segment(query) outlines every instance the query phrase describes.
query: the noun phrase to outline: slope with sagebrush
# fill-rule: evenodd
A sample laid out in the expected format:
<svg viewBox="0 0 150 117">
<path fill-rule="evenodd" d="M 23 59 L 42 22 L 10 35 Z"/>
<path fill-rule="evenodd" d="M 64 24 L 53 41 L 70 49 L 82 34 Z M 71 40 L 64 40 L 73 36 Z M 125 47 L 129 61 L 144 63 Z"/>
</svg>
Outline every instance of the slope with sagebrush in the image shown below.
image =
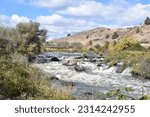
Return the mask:
<svg viewBox="0 0 150 117">
<path fill-rule="evenodd" d="M 136 38 L 143 46 L 148 47 L 150 46 L 150 25 L 143 25 L 139 26 L 126 28 L 123 28 L 113 29 L 102 27 L 90 30 L 81 32 L 73 35 L 61 38 L 51 40 L 51 42 L 70 42 L 68 43 L 77 42 L 82 43 L 84 45 L 88 46 L 92 44 L 93 45 L 99 44 L 100 45 L 104 45 L 106 42 L 117 41 L 123 38 L 124 37 L 128 36 L 132 36 Z M 116 33 L 117 33 L 117 36 L 113 34 Z"/>
</svg>

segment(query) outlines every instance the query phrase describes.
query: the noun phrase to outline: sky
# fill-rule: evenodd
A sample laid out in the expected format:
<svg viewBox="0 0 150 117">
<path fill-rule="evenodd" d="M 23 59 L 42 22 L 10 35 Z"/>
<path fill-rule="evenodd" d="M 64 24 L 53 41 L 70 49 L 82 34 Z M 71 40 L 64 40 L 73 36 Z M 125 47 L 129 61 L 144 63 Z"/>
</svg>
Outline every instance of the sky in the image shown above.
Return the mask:
<svg viewBox="0 0 150 117">
<path fill-rule="evenodd" d="M 40 28 L 44 28 L 48 30 L 48 39 L 59 38 L 57 37 L 65 36 L 70 33 L 71 34 L 72 34 L 85 30 L 87 30 L 99 27 L 105 27 L 114 28 L 132 26 L 138 25 L 142 23 L 143 23 L 146 18 L 146 17 L 150 17 L 150 1 L 148 0 L 0 0 L 0 25 L 12 27 L 14 27 L 17 23 L 22 22 L 28 22 L 32 20 L 33 21 L 38 22 L 41 24 Z"/>
</svg>

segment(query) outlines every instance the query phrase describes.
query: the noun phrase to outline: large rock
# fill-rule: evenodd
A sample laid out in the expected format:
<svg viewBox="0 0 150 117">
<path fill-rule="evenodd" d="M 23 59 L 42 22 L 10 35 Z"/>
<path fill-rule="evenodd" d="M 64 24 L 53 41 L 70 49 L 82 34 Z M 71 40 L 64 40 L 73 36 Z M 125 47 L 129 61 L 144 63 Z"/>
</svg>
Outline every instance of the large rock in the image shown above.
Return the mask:
<svg viewBox="0 0 150 117">
<path fill-rule="evenodd" d="M 76 71 L 81 72 L 86 71 L 84 67 L 80 65 L 76 65 L 74 68 Z"/>
<path fill-rule="evenodd" d="M 81 72 L 85 71 L 89 73 L 91 73 L 93 69 L 94 71 L 96 68 L 97 67 L 93 64 L 89 62 L 78 62 L 76 66 L 74 68 L 76 71 Z"/>
<path fill-rule="evenodd" d="M 77 64 L 78 60 L 72 59 L 68 59 L 63 61 L 63 65 L 70 66 L 78 65 Z"/>
<path fill-rule="evenodd" d="M 61 61 L 56 57 L 52 57 L 51 60 L 52 61 Z"/>
</svg>

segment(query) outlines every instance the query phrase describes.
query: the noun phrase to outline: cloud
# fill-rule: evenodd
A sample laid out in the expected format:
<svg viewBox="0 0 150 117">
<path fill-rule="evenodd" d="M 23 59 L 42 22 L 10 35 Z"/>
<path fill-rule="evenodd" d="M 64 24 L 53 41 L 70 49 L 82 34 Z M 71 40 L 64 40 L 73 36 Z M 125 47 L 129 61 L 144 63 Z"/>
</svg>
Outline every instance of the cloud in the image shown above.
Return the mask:
<svg viewBox="0 0 150 117">
<path fill-rule="evenodd" d="M 94 28 L 98 26 L 96 25 L 99 25 L 94 22 L 81 19 L 77 18 L 78 19 L 70 18 L 66 18 L 60 15 L 56 14 L 51 14 L 53 15 L 45 16 L 39 16 L 36 18 L 32 20 L 38 22 L 41 24 L 40 28 L 44 28 L 48 30 L 49 32 L 49 38 L 53 38 L 63 36 L 69 33 L 71 33 L 71 34 L 85 30 L 91 29 L 92 27 Z M 0 15 L 0 20 L 3 24 L 5 26 L 10 26 L 14 27 L 17 23 L 22 22 L 28 22 L 31 20 L 28 18 L 23 16 L 19 16 L 16 14 L 11 15 L 13 16 Z"/>
<path fill-rule="evenodd" d="M 96 1 L 94 0 L 30 0 L 30 5 L 31 5 L 42 8 L 50 8 L 48 9 L 52 10 L 56 9 L 54 10 L 58 9 L 56 10 L 60 9 L 59 10 L 65 9 L 71 6 L 77 6 L 81 4 L 85 4 L 83 3 L 90 1 Z"/>
<path fill-rule="evenodd" d="M 150 4 L 143 4 L 138 2 L 134 2 L 134 3 L 128 0 L 110 0 L 109 2 L 105 3 L 100 2 L 100 0 L 16 0 L 19 2 L 17 3 L 22 3 L 26 5 L 30 5 L 35 6 L 38 8 L 44 8 L 51 12 L 48 13 L 50 14 L 45 15 L 41 15 L 31 20 L 39 22 L 41 24 L 41 28 L 46 28 L 49 32 L 49 37 L 51 38 L 61 36 L 63 36 L 69 33 L 73 33 L 98 27 L 102 26 L 105 27 L 114 27 L 133 26 L 144 22 L 145 19 L 148 15 L 150 18 Z M 16 14 L 14 14 L 11 16 L 0 15 L 0 20 L 1 24 L 9 26 L 15 26 L 16 23 L 23 22 L 27 22 L 31 19 L 25 16 L 20 16 Z M 138 0 L 133 0 L 136 1 Z"/>
<path fill-rule="evenodd" d="M 90 18 L 94 19 L 98 21 L 98 18 L 100 23 L 115 24 L 122 26 L 123 25 L 131 25 L 132 23 L 136 24 L 140 21 L 144 20 L 145 17 L 150 16 L 149 11 L 150 13 L 150 4 L 145 5 L 140 3 L 132 4 L 128 2 L 125 0 L 117 1 L 119 0 L 114 0 L 114 1 L 108 4 L 103 4 L 100 2 L 92 1 L 88 1 L 83 4 L 81 4 L 78 6 L 73 6 L 67 8 L 67 9 L 60 11 L 56 11 L 59 13 L 63 15 L 68 15 L 74 17 L 90 19 Z"/>
<path fill-rule="evenodd" d="M 9 19 L 11 18 L 5 15 L 0 15 L 0 25 L 5 26 L 11 26 L 12 25 L 12 21 Z"/>
<path fill-rule="evenodd" d="M 69 33 L 73 34 L 81 31 L 91 29 L 92 27 L 94 28 L 98 26 L 96 25 L 99 25 L 94 22 L 81 19 L 77 18 L 78 19 L 70 18 L 66 18 L 60 15 L 56 14 L 53 14 L 49 16 L 40 16 L 35 19 L 35 21 L 39 22 L 41 24 L 41 28 L 44 28 L 48 30 L 49 32 L 49 37 L 52 38 L 60 37 L 68 34 Z"/>
<path fill-rule="evenodd" d="M 31 20 L 29 19 L 28 18 L 23 16 L 19 16 L 15 14 L 14 13 L 11 17 L 11 20 L 17 24 L 17 23 L 22 22 L 29 22 Z"/>
<path fill-rule="evenodd" d="M 96 23 L 89 21 L 85 20 L 77 18 L 78 19 L 74 18 L 66 18 L 60 15 L 56 14 L 53 14 L 49 16 L 40 16 L 36 18 L 36 21 L 42 23 L 40 24 L 48 25 L 52 25 L 60 27 L 69 27 L 72 26 L 70 27 L 74 26 L 81 27 L 89 25 L 93 25 Z"/>
<path fill-rule="evenodd" d="M 11 15 L 13 16 L 0 15 L 0 19 L 1 25 L 7 26 L 11 26 L 14 27 L 17 23 L 22 22 L 28 22 L 31 20 L 28 18 L 23 16 L 19 16 L 16 14 Z"/>
</svg>

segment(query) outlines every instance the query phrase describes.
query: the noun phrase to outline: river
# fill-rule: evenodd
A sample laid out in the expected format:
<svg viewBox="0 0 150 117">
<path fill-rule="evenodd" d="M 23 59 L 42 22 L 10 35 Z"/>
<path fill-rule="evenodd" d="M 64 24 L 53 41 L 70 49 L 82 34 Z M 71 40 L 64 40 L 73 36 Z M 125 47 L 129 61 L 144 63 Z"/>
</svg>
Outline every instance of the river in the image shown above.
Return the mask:
<svg viewBox="0 0 150 117">
<path fill-rule="evenodd" d="M 128 99 L 140 99 L 143 93 L 145 95 L 150 94 L 150 80 L 149 80 L 133 77 L 131 73 L 131 68 L 128 68 L 121 73 L 116 73 L 116 71 L 117 67 L 113 66 L 115 67 L 108 68 L 108 66 L 102 63 L 99 67 L 98 65 L 99 63 L 102 58 L 99 57 L 95 55 L 90 55 L 90 59 L 86 58 L 82 59 L 82 53 L 69 53 L 53 52 L 49 52 L 51 53 L 46 53 L 46 55 L 53 56 L 57 57 L 60 61 L 51 61 L 44 63 L 35 63 L 34 65 L 46 73 L 50 74 L 49 75 L 58 78 L 53 81 L 52 80 L 53 85 L 56 85 L 60 87 L 63 87 L 60 82 L 64 81 L 62 82 L 72 83 L 72 92 L 71 92 L 75 99 L 91 99 L 89 100 L 96 99 L 109 99 L 113 100 L 117 99 L 122 96 L 125 96 L 127 100 Z M 118 93 L 114 92 L 118 91 Z"/>
</svg>

